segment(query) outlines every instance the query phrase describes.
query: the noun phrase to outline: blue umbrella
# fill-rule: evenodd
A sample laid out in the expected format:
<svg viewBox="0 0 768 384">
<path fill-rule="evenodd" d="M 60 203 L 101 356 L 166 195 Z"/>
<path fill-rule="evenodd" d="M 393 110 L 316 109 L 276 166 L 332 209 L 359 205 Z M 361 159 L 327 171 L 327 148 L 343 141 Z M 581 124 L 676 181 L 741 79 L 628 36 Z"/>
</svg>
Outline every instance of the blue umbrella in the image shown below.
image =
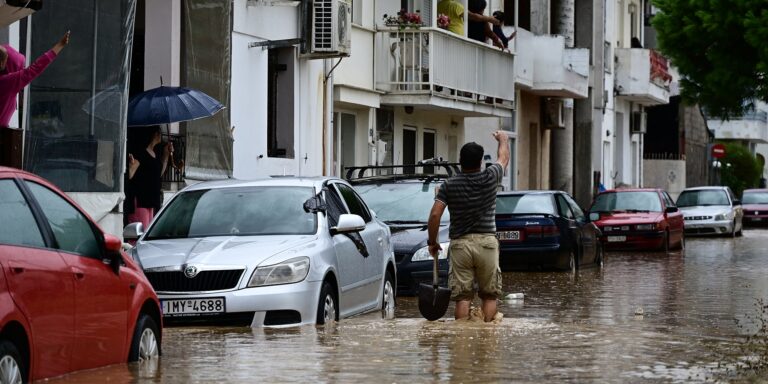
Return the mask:
<svg viewBox="0 0 768 384">
<path fill-rule="evenodd" d="M 138 94 L 131 98 L 129 103 L 127 120 L 128 126 L 146 126 L 188 121 L 211 116 L 225 107 L 216 100 L 201 91 L 182 87 L 175 87 L 161 86 Z"/>
</svg>

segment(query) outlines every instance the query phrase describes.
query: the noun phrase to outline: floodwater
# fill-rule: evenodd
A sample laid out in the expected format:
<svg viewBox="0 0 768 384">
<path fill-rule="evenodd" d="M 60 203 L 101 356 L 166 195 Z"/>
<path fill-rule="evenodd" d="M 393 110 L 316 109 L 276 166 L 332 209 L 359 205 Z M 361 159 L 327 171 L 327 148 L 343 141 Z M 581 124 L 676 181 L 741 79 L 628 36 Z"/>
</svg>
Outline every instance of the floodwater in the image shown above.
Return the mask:
<svg viewBox="0 0 768 384">
<path fill-rule="evenodd" d="M 149 364 L 124 364 L 68 375 L 48 382 L 179 383 L 236 382 L 402 383 L 419 382 L 606 382 L 610 383 L 703 382 L 768 382 L 768 347 L 764 320 L 768 318 L 761 305 L 768 304 L 768 230 L 764 229 L 745 230 L 743 238 L 688 238 L 686 253 L 608 253 L 603 269 L 581 269 L 577 274 L 549 271 L 505 272 L 504 293 L 524 293 L 524 300 L 501 301 L 499 309 L 505 315 L 500 325 L 451 320 L 452 306 L 443 321 L 428 322 L 419 315 L 416 297 L 399 297 L 396 319 L 383 321 L 376 313 L 345 320 L 332 326 L 277 329 L 182 327 L 164 329 L 163 357 Z M 756 373 L 750 367 L 763 367 Z"/>
</svg>

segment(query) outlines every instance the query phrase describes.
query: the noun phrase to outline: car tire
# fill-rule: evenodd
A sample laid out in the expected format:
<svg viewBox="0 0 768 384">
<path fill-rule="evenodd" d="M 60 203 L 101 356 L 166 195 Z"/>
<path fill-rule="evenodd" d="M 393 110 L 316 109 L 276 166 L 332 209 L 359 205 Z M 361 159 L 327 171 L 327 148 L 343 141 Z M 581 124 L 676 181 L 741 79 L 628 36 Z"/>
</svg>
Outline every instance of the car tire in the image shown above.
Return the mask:
<svg viewBox="0 0 768 384">
<path fill-rule="evenodd" d="M 27 382 L 26 365 L 15 345 L 11 342 L 7 340 L 0 340 L 0 383 L 6 383 L 19 384 Z"/>
<path fill-rule="evenodd" d="M 338 321 L 338 304 L 332 287 L 330 283 L 326 281 L 323 283 L 319 298 L 316 320 L 316 325 L 324 325 L 330 321 Z"/>
<path fill-rule="evenodd" d="M 604 251 L 602 245 L 598 242 L 596 243 L 595 258 L 595 263 L 597 267 L 598 268 L 602 268 L 604 265 Z"/>
<path fill-rule="evenodd" d="M 569 271 L 575 274 L 578 267 L 578 258 L 576 252 L 576 250 L 572 248 L 569 252 L 567 258 L 563 259 L 559 268 L 565 271 Z"/>
<path fill-rule="evenodd" d="M 385 277 L 383 289 L 382 300 L 382 319 L 394 319 L 395 315 L 396 303 L 395 284 L 394 279 L 391 272 L 387 271 Z"/>
<path fill-rule="evenodd" d="M 132 362 L 149 360 L 160 356 L 160 345 L 159 343 L 160 337 L 159 329 L 155 321 L 148 314 L 142 313 L 137 321 L 131 345 L 128 361 Z"/>
</svg>

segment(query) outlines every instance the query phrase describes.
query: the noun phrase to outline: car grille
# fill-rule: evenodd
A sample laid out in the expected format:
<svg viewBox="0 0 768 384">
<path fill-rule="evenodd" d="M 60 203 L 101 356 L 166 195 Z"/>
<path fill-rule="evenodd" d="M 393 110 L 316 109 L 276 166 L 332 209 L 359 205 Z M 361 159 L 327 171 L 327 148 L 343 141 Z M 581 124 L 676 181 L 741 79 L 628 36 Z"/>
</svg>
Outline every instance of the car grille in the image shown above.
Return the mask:
<svg viewBox="0 0 768 384">
<path fill-rule="evenodd" d="M 712 220 L 713 216 L 686 216 L 685 215 L 684 220 L 689 221 Z"/>
<path fill-rule="evenodd" d="M 716 230 L 713 228 L 687 228 L 683 231 L 687 234 L 711 234 L 716 233 Z"/>
<path fill-rule="evenodd" d="M 621 231 L 625 232 L 630 230 L 630 226 L 629 225 L 625 225 L 623 226 L 605 226 L 601 228 L 603 231 L 608 232 L 619 232 Z"/>
<path fill-rule="evenodd" d="M 762 210 L 764 211 L 751 211 L 753 210 L 746 211 L 745 209 L 744 213 L 749 216 L 753 215 L 757 216 L 758 215 L 768 215 L 768 211 Z"/>
<path fill-rule="evenodd" d="M 144 272 L 155 291 L 160 292 L 189 292 L 212 291 L 231 289 L 235 288 L 244 270 L 239 269 L 237 270 L 223 270 L 201 271 L 193 278 L 189 278 L 181 271 Z"/>
</svg>

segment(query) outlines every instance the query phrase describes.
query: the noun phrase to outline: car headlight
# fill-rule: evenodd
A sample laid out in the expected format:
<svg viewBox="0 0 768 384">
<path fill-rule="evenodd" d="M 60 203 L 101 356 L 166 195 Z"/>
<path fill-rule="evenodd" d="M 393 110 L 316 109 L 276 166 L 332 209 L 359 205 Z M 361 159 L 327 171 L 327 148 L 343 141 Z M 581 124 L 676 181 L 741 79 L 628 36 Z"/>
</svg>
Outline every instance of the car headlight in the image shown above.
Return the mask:
<svg viewBox="0 0 768 384">
<path fill-rule="evenodd" d="M 432 256 L 430 255 L 428 245 L 416 251 L 411 259 L 412 262 L 421 261 L 429 261 L 433 260 Z M 441 248 L 438 255 L 438 259 L 447 259 L 447 253 L 450 242 L 439 243 Z"/>
<path fill-rule="evenodd" d="M 274 285 L 296 283 L 305 279 L 308 274 L 310 262 L 308 257 L 299 257 L 285 261 L 281 263 L 257 268 L 253 273 L 247 287 L 254 287 Z"/>
<path fill-rule="evenodd" d="M 640 225 L 636 225 L 636 229 L 639 230 L 655 230 L 656 228 L 656 224 L 638 224 Z"/>
<path fill-rule="evenodd" d="M 726 212 L 724 213 L 723 213 L 716 215 L 714 219 L 717 221 L 728 220 L 732 219 L 731 218 L 731 212 Z"/>
</svg>

